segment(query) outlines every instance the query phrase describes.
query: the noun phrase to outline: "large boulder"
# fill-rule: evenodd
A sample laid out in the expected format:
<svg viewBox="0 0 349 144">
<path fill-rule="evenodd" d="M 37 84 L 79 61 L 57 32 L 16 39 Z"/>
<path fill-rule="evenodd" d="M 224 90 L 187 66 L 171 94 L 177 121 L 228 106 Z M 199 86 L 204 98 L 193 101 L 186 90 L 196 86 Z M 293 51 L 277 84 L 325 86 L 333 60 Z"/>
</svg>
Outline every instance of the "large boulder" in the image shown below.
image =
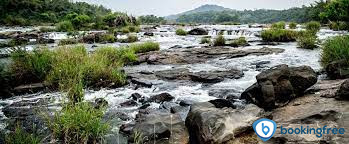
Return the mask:
<svg viewBox="0 0 349 144">
<path fill-rule="evenodd" d="M 147 100 L 147 102 L 151 102 L 160 103 L 167 102 L 173 100 L 174 98 L 173 96 L 167 93 L 160 93 L 162 94 L 155 95 L 151 97 Z"/>
<path fill-rule="evenodd" d="M 286 104 L 291 100 L 303 94 L 305 90 L 314 85 L 317 81 L 317 75 L 313 69 L 308 66 L 294 67 L 289 67 L 286 65 L 279 65 L 263 72 L 256 76 L 257 82 L 245 90 L 241 95 L 241 99 L 245 99 L 248 103 L 253 103 L 267 110 L 273 109 L 277 107 L 280 107 Z"/>
<path fill-rule="evenodd" d="M 334 61 L 327 65 L 325 69 L 328 77 L 332 79 L 340 79 L 349 78 L 349 67 L 346 60 L 340 60 L 338 61 Z"/>
<path fill-rule="evenodd" d="M 205 102 L 203 103 L 197 103 L 191 106 L 191 108 L 185 123 L 189 131 L 190 137 L 190 143 L 197 144 L 209 144 L 228 143 L 232 141 L 237 137 L 244 134 L 252 129 L 252 123 L 256 120 L 264 116 L 264 110 L 252 104 L 247 105 L 244 109 L 233 109 L 230 107 L 218 108 L 213 104 L 209 102 Z"/>
<path fill-rule="evenodd" d="M 191 30 L 187 33 L 190 35 L 208 35 L 208 31 L 204 30 L 206 29 L 200 28 L 196 28 Z"/>
<path fill-rule="evenodd" d="M 336 93 L 336 99 L 341 100 L 349 100 L 349 79 L 348 79 L 344 81 Z"/>
</svg>

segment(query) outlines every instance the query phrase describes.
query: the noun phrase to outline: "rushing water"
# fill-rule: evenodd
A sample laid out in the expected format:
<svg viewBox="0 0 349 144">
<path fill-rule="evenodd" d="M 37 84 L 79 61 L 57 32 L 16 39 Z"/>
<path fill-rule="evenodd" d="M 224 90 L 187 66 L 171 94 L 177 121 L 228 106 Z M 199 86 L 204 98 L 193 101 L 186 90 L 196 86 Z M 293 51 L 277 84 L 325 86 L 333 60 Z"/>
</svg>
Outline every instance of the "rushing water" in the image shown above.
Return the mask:
<svg viewBox="0 0 349 144">
<path fill-rule="evenodd" d="M 135 90 L 134 86 L 129 85 L 121 88 L 113 89 L 103 89 L 96 91 L 90 90 L 86 90 L 85 100 L 92 101 L 97 98 L 104 98 L 109 102 L 109 111 L 119 111 L 128 114 L 131 118 L 135 118 L 138 106 L 125 108 L 120 107 L 120 103 L 127 101 L 131 94 L 138 93 L 146 97 L 161 93 L 166 92 L 175 97 L 175 101 L 186 100 L 197 102 L 201 102 L 216 99 L 216 97 L 210 96 L 209 92 L 213 90 L 217 90 L 221 89 L 230 91 L 237 96 L 241 94 L 244 90 L 255 82 L 255 76 L 259 74 L 261 70 L 266 69 L 279 64 L 287 64 L 291 66 L 297 66 L 306 65 L 310 66 L 317 71 L 321 69 L 319 62 L 320 49 L 310 50 L 297 48 L 297 44 L 294 42 L 290 43 L 282 43 L 278 45 L 265 47 L 280 48 L 286 49 L 284 53 L 259 56 L 247 56 L 238 58 L 226 59 L 219 58 L 210 60 L 204 63 L 180 65 L 149 65 L 145 64 L 125 67 L 126 72 L 155 71 L 167 70 L 175 68 L 188 68 L 191 72 L 237 69 L 244 71 L 244 77 L 237 79 L 227 79 L 222 82 L 210 85 L 185 81 L 165 81 L 158 79 L 147 79 L 154 84 L 152 88 L 139 88 Z M 173 50 L 169 48 L 176 46 L 200 48 L 205 45 L 199 44 L 202 36 L 179 36 L 175 35 L 176 26 L 162 26 L 154 30 L 154 37 L 145 36 L 141 33 L 137 34 L 141 42 L 148 41 L 155 41 L 160 43 L 161 50 Z M 202 25 L 201 27 L 209 30 L 209 35 L 215 37 L 218 31 L 223 30 L 233 31 L 231 33 L 226 31 L 223 35 L 228 39 L 233 39 L 242 36 L 246 37 L 251 42 L 251 46 L 237 49 L 258 49 L 266 46 L 258 46 L 260 38 L 256 37 L 264 28 L 250 28 L 246 25 L 236 26 Z M 0 121 L 6 119 L 2 112 L 2 108 L 15 102 L 29 99 L 34 100 L 50 97 L 57 98 L 52 103 L 51 107 L 55 108 L 55 104 L 59 102 L 60 93 L 50 93 L 46 94 L 40 93 L 14 97 L 0 101 Z M 347 34 L 344 32 L 336 32 L 322 28 L 318 35 L 320 41 L 336 35 Z M 46 37 L 58 40 L 67 38 L 67 33 L 48 33 Z M 15 30 L 29 31 L 34 28 L 15 28 Z M 160 104 L 154 103 L 150 107 L 158 108 Z M 0 31 L 11 31 L 11 29 L 5 28 L 0 28 Z M 125 44 L 117 43 L 107 45 L 119 46 Z M 263 67 L 259 68 L 255 65 L 262 62 Z M 0 130 L 5 127 L 4 123 L 1 123 Z M 184 27 L 188 30 L 194 27 Z M 90 49 L 93 45 L 87 45 Z M 36 46 L 28 46 L 28 48 L 32 48 Z M 115 126 L 115 132 L 119 126 Z M 96 44 L 98 46 L 105 44 Z M 56 44 L 50 45 L 55 46 Z"/>
</svg>

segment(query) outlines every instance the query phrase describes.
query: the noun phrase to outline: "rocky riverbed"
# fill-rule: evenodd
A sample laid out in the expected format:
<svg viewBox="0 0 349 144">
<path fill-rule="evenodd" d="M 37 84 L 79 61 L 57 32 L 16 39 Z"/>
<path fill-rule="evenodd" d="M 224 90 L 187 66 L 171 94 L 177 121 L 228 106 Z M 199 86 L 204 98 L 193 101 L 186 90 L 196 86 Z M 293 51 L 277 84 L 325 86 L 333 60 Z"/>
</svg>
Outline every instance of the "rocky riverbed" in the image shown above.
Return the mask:
<svg viewBox="0 0 349 144">
<path fill-rule="evenodd" d="M 324 124 L 347 128 L 349 107 L 347 101 L 339 100 L 340 95 L 337 91 L 345 80 L 337 81 L 326 80 L 318 60 L 322 49 L 309 50 L 297 48 L 296 42 L 284 43 L 263 43 L 258 36 L 263 27 L 250 28 L 246 25 L 233 26 L 203 25 L 186 27 L 186 31 L 197 27 L 206 29 L 209 36 L 214 38 L 220 31 L 224 30 L 224 36 L 228 39 L 235 39 L 243 35 L 249 42 L 250 46 L 234 48 L 229 46 L 221 47 L 215 47 L 200 43 L 202 36 L 193 35 L 183 36 L 175 35 L 176 26 L 161 26 L 155 27 L 143 26 L 143 32 L 137 34 L 141 42 L 148 41 L 160 42 L 160 51 L 151 52 L 140 54 L 138 62 L 124 68 L 128 75 L 129 85 L 120 88 L 95 90 L 85 89 L 85 99 L 96 104 L 108 103 L 108 109 L 104 118 L 113 125 L 112 133 L 106 137 L 107 143 L 123 143 L 132 142 L 135 132 L 141 133 L 146 143 L 200 143 L 244 143 L 248 141 L 255 143 L 261 143 L 253 133 L 251 125 L 257 118 L 268 117 L 279 123 L 292 127 L 305 123 L 312 125 Z M 31 93 L 0 100 L 0 128 L 3 132 L 18 119 L 30 131 L 49 135 L 40 113 L 51 113 L 60 108 L 61 92 L 50 92 L 40 89 Z M 348 135 L 336 135 L 319 138 L 306 135 L 275 135 L 270 143 L 313 143 L 326 142 L 348 143 Z M 67 37 L 67 33 L 44 33 L 45 38 L 55 40 L 47 46 L 54 48 L 58 41 Z M 265 91 L 257 91 L 258 94 L 275 88 L 288 93 L 275 91 L 265 94 L 267 101 L 261 101 L 248 95 L 248 93 L 256 93 L 255 89 L 265 89 Z M 321 41 L 330 37 L 347 33 L 321 29 L 317 35 Z M 36 28 L 1 28 L 0 32 L 23 31 L 30 31 Z M 95 47 L 106 45 L 120 46 L 128 43 L 112 43 L 110 44 L 85 44 L 92 52 Z M 276 71 L 273 67 L 284 64 L 282 70 Z M 282 81 L 274 83 L 273 79 L 279 80 L 278 76 L 283 77 Z M 277 98 L 281 94 L 286 94 L 287 98 Z M 27 45 L 30 50 L 38 45 Z M 301 85 L 302 80 L 308 80 L 306 85 Z M 6 56 L 6 47 L 1 53 Z M 263 88 L 252 87 L 257 84 Z M 273 84 L 271 88 L 270 80 Z"/>
</svg>

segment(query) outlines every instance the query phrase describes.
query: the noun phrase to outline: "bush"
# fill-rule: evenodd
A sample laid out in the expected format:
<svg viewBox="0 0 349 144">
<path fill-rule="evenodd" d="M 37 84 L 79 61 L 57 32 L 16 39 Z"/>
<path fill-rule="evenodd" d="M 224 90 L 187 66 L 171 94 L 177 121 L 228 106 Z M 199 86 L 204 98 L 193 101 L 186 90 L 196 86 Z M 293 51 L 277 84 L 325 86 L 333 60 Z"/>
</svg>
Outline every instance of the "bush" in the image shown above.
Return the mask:
<svg viewBox="0 0 349 144">
<path fill-rule="evenodd" d="M 282 21 L 280 22 L 279 22 L 272 24 L 271 28 L 276 29 L 285 29 L 286 25 L 286 23 Z"/>
<path fill-rule="evenodd" d="M 136 32 L 136 33 L 140 32 L 140 28 L 137 26 L 128 26 L 129 33 L 130 32 Z"/>
<path fill-rule="evenodd" d="M 331 22 L 329 26 L 330 28 L 331 29 L 336 31 L 343 30 L 349 30 L 349 24 L 345 22 Z"/>
<path fill-rule="evenodd" d="M 54 137 L 62 141 L 62 143 L 72 143 L 70 144 L 79 143 L 103 143 L 103 138 L 107 133 L 110 129 L 109 124 L 101 120 L 104 114 L 104 109 L 95 109 L 90 103 L 84 102 L 86 103 L 78 103 L 74 105 L 65 106 L 60 112 L 56 112 L 52 120 L 48 119 L 49 127 L 53 133 Z"/>
<path fill-rule="evenodd" d="M 210 44 L 211 42 L 210 38 L 202 37 L 200 44 Z"/>
<path fill-rule="evenodd" d="M 41 140 L 39 140 L 41 139 L 33 134 L 30 134 L 25 131 L 17 125 L 15 129 L 15 131 L 10 133 L 5 136 L 5 143 L 8 144 L 39 144 Z"/>
<path fill-rule="evenodd" d="M 72 23 L 69 21 L 63 21 L 57 24 L 56 25 L 56 30 L 60 32 L 69 32 L 74 31 L 74 27 Z"/>
<path fill-rule="evenodd" d="M 214 41 L 213 45 L 216 46 L 225 46 L 225 41 L 226 41 L 224 37 L 225 36 L 219 35 L 218 36 Z"/>
<path fill-rule="evenodd" d="M 187 35 L 187 31 L 186 31 L 182 29 L 177 29 L 176 31 L 176 35 L 183 36 Z"/>
<path fill-rule="evenodd" d="M 300 48 L 311 49 L 317 48 L 316 42 L 317 38 L 316 35 L 315 35 L 311 32 L 307 32 L 309 31 L 305 32 L 298 37 L 297 39 L 297 43 Z"/>
<path fill-rule="evenodd" d="M 151 42 L 144 42 L 146 43 L 138 44 L 134 44 L 129 46 L 131 50 L 132 49 L 135 53 L 143 53 L 151 51 L 156 51 L 160 50 L 160 46 L 159 43 Z"/>
<path fill-rule="evenodd" d="M 330 63 L 334 61 L 345 60 L 347 61 L 347 64 L 349 64 L 349 36 L 336 36 L 336 37 L 326 40 L 322 45 L 321 62 L 323 66 L 327 66 Z"/>
<path fill-rule="evenodd" d="M 79 15 L 75 17 L 76 18 L 71 19 L 71 23 L 73 24 L 75 29 L 80 29 L 78 30 L 82 29 L 85 29 L 89 27 L 88 24 L 90 23 L 91 19 L 88 15 Z"/>
<path fill-rule="evenodd" d="M 60 40 L 58 44 L 59 46 L 70 45 L 77 44 L 78 42 L 78 40 L 74 39 L 63 39 L 61 40 Z"/>
<path fill-rule="evenodd" d="M 315 21 L 310 21 L 312 22 L 308 22 L 306 25 L 306 30 L 309 31 L 316 33 L 320 30 L 321 26 L 321 24 L 320 23 Z"/>
<path fill-rule="evenodd" d="M 296 29 L 297 27 L 297 23 L 293 22 L 289 23 L 289 28 L 292 29 Z"/>
<path fill-rule="evenodd" d="M 128 27 L 123 27 L 121 30 L 121 32 L 125 34 L 130 33 L 130 29 L 129 31 Z"/>
<path fill-rule="evenodd" d="M 134 35 L 128 35 L 127 40 L 128 44 L 129 43 L 137 42 L 138 41 L 138 37 Z"/>
<path fill-rule="evenodd" d="M 54 32 L 57 30 L 55 28 L 47 27 L 40 27 L 39 31 L 40 29 L 40 32 L 46 33 L 47 32 Z"/>
<path fill-rule="evenodd" d="M 112 34 L 102 34 L 101 36 L 100 34 L 99 42 L 105 42 L 112 43 L 116 42 L 116 37 Z"/>
<path fill-rule="evenodd" d="M 263 41 L 270 42 L 285 42 L 296 41 L 297 36 L 297 32 L 292 30 L 276 29 L 268 29 L 270 30 L 266 30 L 262 31 L 261 36 L 263 40 Z"/>
<path fill-rule="evenodd" d="M 239 37 L 239 38 L 233 41 L 230 45 L 234 47 L 245 46 L 249 45 L 246 39 L 244 38 L 246 37 Z"/>
</svg>

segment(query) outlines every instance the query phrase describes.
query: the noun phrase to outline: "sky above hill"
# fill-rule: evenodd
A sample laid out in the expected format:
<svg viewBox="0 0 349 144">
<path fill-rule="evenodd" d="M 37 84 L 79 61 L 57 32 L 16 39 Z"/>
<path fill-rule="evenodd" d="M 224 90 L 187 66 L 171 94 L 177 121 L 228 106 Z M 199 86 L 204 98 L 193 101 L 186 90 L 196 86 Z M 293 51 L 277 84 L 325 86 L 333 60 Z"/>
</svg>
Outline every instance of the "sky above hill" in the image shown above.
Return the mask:
<svg viewBox="0 0 349 144">
<path fill-rule="evenodd" d="M 130 14 L 138 16 L 143 15 L 153 14 L 159 16 L 166 16 L 183 12 L 193 9 L 205 4 L 213 4 L 221 6 L 228 8 L 239 10 L 250 9 L 248 10 L 259 9 L 287 9 L 293 7 L 300 7 L 303 5 L 308 5 L 312 3 L 317 0 L 75 0 L 78 1 L 83 1 L 95 4 L 100 4 L 115 11 L 119 11 L 126 12 Z"/>
</svg>

